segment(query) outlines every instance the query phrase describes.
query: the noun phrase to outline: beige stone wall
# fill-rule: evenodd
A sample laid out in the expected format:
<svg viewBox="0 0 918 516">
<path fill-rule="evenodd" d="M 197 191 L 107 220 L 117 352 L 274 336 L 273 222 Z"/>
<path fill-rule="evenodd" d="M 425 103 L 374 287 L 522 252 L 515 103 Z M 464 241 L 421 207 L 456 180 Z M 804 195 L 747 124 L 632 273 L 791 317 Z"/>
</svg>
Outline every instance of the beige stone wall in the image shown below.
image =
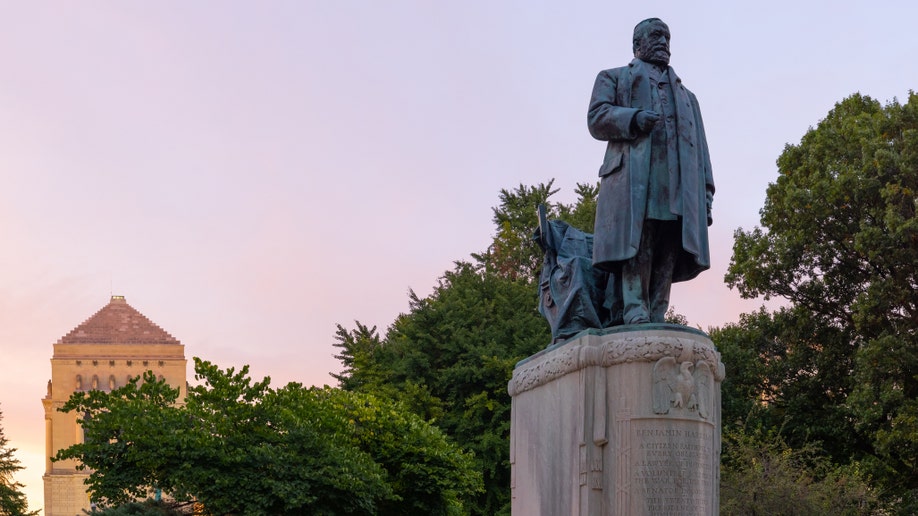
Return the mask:
<svg viewBox="0 0 918 516">
<path fill-rule="evenodd" d="M 47 474 L 43 476 L 45 497 L 45 515 L 75 516 L 82 515 L 84 509 L 89 509 L 90 504 L 83 481 L 88 475 L 80 472 L 67 475 L 51 475 Z"/>
</svg>

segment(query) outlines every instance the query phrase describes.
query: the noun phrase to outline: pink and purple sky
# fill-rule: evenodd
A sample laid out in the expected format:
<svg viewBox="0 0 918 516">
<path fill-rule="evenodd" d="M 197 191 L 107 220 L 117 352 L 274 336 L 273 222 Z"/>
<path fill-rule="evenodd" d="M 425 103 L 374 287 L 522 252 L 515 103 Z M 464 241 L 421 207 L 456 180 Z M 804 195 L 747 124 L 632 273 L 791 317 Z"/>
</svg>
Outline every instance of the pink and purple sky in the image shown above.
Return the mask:
<svg viewBox="0 0 918 516">
<path fill-rule="evenodd" d="M 572 201 L 575 183 L 596 181 L 604 145 L 589 136 L 584 120 L 595 73 L 631 61 L 631 30 L 639 20 L 657 15 L 672 31 L 672 65 L 701 101 L 717 186 L 712 234 L 712 270 L 673 291 L 673 306 L 702 328 L 733 322 L 762 303 L 742 300 L 723 283 L 735 228 L 756 226 L 766 187 L 777 175 L 775 160 L 786 143 L 795 143 L 842 98 L 857 91 L 885 102 L 918 87 L 917 3 L 910 0 L 865 3 L 849 1 L 695 2 L 562 2 L 289 1 L 87 2 L 38 1 L 0 4 L 0 325 L 0 405 L 5 433 L 26 469 L 18 475 L 34 508 L 41 508 L 44 443 L 42 407 L 53 343 L 118 295 L 184 343 L 187 357 L 199 356 L 225 367 L 251 364 L 254 377 L 271 376 L 274 383 L 332 384 L 335 324 L 359 321 L 384 329 L 407 305 L 408 288 L 426 296 L 452 262 L 485 249 L 492 233 L 491 212 L 500 189 L 556 179 L 557 200 Z"/>
</svg>

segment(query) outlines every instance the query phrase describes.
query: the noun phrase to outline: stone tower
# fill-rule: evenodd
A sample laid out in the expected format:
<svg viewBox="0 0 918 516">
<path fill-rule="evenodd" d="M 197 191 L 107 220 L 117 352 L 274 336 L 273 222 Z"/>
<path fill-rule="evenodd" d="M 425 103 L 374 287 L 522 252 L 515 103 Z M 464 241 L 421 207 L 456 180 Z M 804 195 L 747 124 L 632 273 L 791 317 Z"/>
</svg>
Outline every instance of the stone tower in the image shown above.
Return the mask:
<svg viewBox="0 0 918 516">
<path fill-rule="evenodd" d="M 46 451 L 46 470 L 44 476 L 44 515 L 49 516 L 71 516 L 83 514 L 82 510 L 90 508 L 90 501 L 83 481 L 89 472 L 76 470 L 76 461 L 51 462 L 51 458 L 60 450 L 82 441 L 83 435 L 75 414 L 58 411 L 74 392 L 96 389 L 106 391 L 125 385 L 128 380 L 149 370 L 180 390 L 180 400 L 186 395 L 186 363 L 183 344 L 128 304 L 123 296 L 112 296 L 109 303 L 54 344 L 51 362 L 52 372 L 46 396 L 42 401 L 45 413 Z"/>
</svg>

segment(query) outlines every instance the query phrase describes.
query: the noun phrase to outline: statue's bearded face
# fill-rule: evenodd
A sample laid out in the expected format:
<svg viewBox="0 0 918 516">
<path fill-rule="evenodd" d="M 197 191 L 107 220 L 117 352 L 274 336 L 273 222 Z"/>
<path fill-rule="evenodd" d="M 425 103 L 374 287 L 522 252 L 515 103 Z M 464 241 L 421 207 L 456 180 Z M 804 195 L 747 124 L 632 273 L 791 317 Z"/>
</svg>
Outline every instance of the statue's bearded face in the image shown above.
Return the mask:
<svg viewBox="0 0 918 516">
<path fill-rule="evenodd" d="M 670 56 L 670 42 L 671 36 L 668 28 L 663 22 L 653 22 L 644 27 L 644 31 L 640 38 L 635 51 L 635 56 L 644 61 L 664 66 L 669 64 Z"/>
</svg>

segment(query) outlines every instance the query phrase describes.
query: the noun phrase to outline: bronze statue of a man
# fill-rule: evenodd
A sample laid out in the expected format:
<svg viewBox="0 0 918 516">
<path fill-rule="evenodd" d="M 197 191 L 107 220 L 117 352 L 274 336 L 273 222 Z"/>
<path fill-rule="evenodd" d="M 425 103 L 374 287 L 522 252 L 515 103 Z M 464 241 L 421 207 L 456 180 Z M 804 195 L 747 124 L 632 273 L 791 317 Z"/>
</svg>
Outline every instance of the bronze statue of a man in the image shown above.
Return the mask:
<svg viewBox="0 0 918 516">
<path fill-rule="evenodd" d="M 635 58 L 627 66 L 601 71 L 597 78 L 588 110 L 588 126 L 593 138 L 609 141 L 599 173 L 601 181 L 594 232 L 593 265 L 612 274 L 609 296 L 613 319 L 619 324 L 663 322 L 668 306 L 672 282 L 689 280 L 710 267 L 707 227 L 712 223 L 711 206 L 714 190 L 710 159 L 698 102 L 669 65 L 670 53 L 670 31 L 660 19 L 652 18 L 639 22 L 634 30 L 633 47 Z"/>
</svg>

